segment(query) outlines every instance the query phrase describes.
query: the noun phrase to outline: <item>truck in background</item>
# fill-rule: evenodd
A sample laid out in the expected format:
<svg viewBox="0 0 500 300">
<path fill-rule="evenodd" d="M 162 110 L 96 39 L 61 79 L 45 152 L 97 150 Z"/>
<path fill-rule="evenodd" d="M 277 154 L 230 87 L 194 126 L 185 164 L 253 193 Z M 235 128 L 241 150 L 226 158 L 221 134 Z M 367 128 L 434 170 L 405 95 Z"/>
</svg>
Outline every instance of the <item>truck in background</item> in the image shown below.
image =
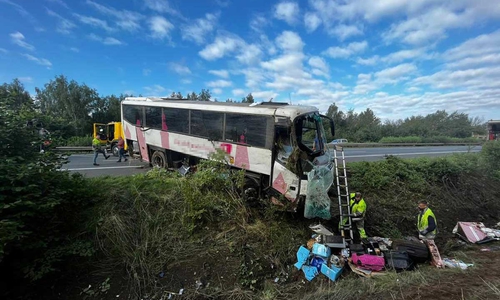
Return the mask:
<svg viewBox="0 0 500 300">
<path fill-rule="evenodd" d="M 488 140 L 500 140 L 500 120 L 491 120 L 489 121 L 488 122 Z"/>
<path fill-rule="evenodd" d="M 120 137 L 125 139 L 122 124 L 122 122 L 110 122 L 106 124 L 102 123 L 93 123 L 93 138 L 97 138 L 96 137 L 98 133 L 100 136 L 100 140 L 102 145 L 106 145 L 106 149 L 112 152 L 114 156 L 119 156 L 119 150 L 117 146 L 118 141 Z M 125 143 L 124 149 L 127 150 L 127 144 Z"/>
</svg>

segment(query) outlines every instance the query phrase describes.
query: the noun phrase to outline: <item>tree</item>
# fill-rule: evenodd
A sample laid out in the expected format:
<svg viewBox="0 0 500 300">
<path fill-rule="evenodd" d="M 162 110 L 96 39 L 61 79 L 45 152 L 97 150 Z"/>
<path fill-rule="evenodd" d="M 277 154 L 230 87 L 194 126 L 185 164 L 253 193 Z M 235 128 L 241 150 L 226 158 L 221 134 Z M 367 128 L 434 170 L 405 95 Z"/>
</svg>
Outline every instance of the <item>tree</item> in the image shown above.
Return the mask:
<svg viewBox="0 0 500 300">
<path fill-rule="evenodd" d="M 254 99 L 251 93 L 250 92 L 247 96 L 242 98 L 242 103 L 254 103 Z"/>
<path fill-rule="evenodd" d="M 4 83 L 0 88 L 0 98 L 7 102 L 7 98 L 12 108 L 17 109 L 21 108 L 24 105 L 33 103 L 33 100 L 27 91 L 25 91 L 22 83 L 16 78 L 10 84 Z"/>
<path fill-rule="evenodd" d="M 84 84 L 80 85 L 74 80 L 68 82 L 67 78 L 61 75 L 46 84 L 43 89 L 36 88 L 36 100 L 39 101 L 42 113 L 54 117 L 61 117 L 66 120 L 73 128 L 73 135 L 81 135 L 90 132 L 90 125 L 91 121 L 90 114 L 96 112 L 103 110 L 104 102 L 100 99 L 96 90 L 91 88 Z"/>
<path fill-rule="evenodd" d="M 226 102 L 231 103 L 235 102 L 232 100 L 234 99 L 229 98 L 226 100 Z"/>
<path fill-rule="evenodd" d="M 191 100 L 198 100 L 198 95 L 194 92 L 193 91 L 190 95 L 188 92 L 187 97 L 186 99 Z"/>
<path fill-rule="evenodd" d="M 183 97 L 181 93 L 182 92 L 177 92 L 175 96 L 176 99 L 183 99 Z"/>
<path fill-rule="evenodd" d="M 211 93 L 210 93 L 209 89 L 202 89 L 202 90 L 199 95 L 197 99 L 197 100 L 202 101 L 210 101 L 211 97 Z"/>
<path fill-rule="evenodd" d="M 174 99 L 176 98 L 176 93 L 174 92 L 172 92 L 170 96 L 169 97 L 169 98 Z"/>
</svg>

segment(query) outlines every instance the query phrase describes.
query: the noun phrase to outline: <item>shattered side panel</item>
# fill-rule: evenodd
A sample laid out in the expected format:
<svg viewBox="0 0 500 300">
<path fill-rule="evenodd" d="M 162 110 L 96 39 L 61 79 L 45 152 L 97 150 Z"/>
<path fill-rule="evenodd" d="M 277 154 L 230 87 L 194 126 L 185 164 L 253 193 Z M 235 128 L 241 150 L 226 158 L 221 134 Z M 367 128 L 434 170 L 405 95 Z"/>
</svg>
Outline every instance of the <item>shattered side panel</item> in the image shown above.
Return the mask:
<svg viewBox="0 0 500 300">
<path fill-rule="evenodd" d="M 299 180 L 297 176 L 280 163 L 276 162 L 275 161 L 274 166 L 272 182 L 272 187 L 276 190 L 282 194 L 288 199 L 293 202 L 297 199 L 299 190 Z"/>
</svg>

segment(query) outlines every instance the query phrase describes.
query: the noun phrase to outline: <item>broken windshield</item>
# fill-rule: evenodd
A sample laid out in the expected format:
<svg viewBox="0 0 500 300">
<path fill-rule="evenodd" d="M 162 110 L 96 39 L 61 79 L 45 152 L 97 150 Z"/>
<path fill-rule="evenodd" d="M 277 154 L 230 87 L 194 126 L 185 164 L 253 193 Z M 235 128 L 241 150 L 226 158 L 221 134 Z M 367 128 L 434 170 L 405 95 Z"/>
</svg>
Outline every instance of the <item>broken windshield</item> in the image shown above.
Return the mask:
<svg viewBox="0 0 500 300">
<path fill-rule="evenodd" d="M 324 152 L 326 143 L 326 136 L 323 127 L 321 118 L 319 114 L 313 113 L 314 114 L 309 114 L 299 117 L 296 121 L 296 127 L 297 141 L 301 149 L 307 153 L 312 156 L 316 156 L 320 155 Z"/>
</svg>

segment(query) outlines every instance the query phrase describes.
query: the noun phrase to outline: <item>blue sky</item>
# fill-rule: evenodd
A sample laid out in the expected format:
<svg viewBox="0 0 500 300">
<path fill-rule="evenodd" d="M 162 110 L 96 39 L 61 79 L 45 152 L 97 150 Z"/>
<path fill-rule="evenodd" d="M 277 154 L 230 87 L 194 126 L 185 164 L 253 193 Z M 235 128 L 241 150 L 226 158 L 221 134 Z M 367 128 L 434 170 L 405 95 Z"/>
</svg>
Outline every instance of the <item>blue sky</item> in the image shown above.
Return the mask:
<svg viewBox="0 0 500 300">
<path fill-rule="evenodd" d="M 297 1 L 231 0 L 107 0 L 0 0 L 0 82 L 9 82 L 15 77 L 20 78 L 30 92 L 60 74 L 97 89 L 100 95 L 127 93 L 166 97 L 173 91 L 183 93 L 209 88 L 214 97 L 222 101 L 231 98 L 237 100 L 251 92 L 257 100 L 291 101 L 295 104 L 314 105 L 324 112 L 333 101 L 343 110 L 353 109 L 358 113 L 370 107 L 382 119 L 396 119 L 414 115 L 424 115 L 443 109 L 451 112 L 456 110 L 486 119 L 500 119 L 500 2 L 496 0 L 319 0 Z"/>
</svg>

